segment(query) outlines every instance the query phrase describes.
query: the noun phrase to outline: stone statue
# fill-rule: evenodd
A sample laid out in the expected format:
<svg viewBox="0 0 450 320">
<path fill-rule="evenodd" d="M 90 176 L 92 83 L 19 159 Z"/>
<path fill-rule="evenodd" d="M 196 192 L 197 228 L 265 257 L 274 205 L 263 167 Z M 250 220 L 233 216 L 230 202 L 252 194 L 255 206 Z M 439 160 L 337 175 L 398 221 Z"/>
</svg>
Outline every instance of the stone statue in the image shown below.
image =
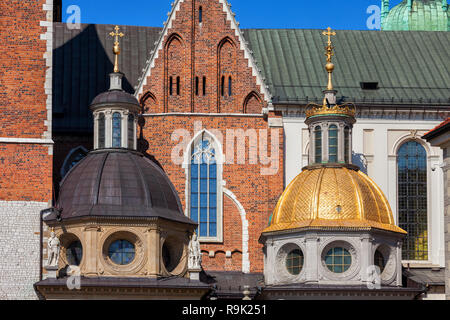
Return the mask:
<svg viewBox="0 0 450 320">
<path fill-rule="evenodd" d="M 189 244 L 189 252 L 188 267 L 190 270 L 195 269 L 201 269 L 202 256 L 200 246 L 197 235 L 198 234 L 194 233 Z"/>
<path fill-rule="evenodd" d="M 51 235 L 47 242 L 48 246 L 47 247 L 48 255 L 47 266 L 54 267 L 58 265 L 59 256 L 60 252 L 60 240 L 56 236 L 54 231 L 52 229 Z"/>
</svg>

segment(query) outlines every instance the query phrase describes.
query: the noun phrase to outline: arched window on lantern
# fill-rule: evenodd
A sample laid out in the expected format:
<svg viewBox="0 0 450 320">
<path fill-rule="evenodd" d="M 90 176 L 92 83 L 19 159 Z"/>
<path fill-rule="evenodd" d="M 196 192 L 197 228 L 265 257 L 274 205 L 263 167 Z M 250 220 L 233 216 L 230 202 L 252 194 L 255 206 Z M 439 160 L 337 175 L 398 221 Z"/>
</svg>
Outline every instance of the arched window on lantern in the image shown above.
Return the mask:
<svg viewBox="0 0 450 320">
<path fill-rule="evenodd" d="M 122 128 L 121 121 L 121 114 L 118 112 L 114 112 L 112 118 L 112 147 L 115 148 L 119 148 L 122 146 L 121 143 L 122 136 L 121 132 Z"/>
<path fill-rule="evenodd" d="M 336 125 L 330 125 L 328 133 L 329 135 L 328 141 L 329 143 L 329 153 L 328 151 L 329 158 L 328 162 L 332 163 L 336 163 L 338 159 L 337 160 L 338 150 L 338 129 Z"/>
<path fill-rule="evenodd" d="M 105 115 L 104 113 L 100 113 L 98 119 L 98 148 L 101 149 L 105 148 Z"/>
<path fill-rule="evenodd" d="M 129 114 L 128 117 L 128 148 L 130 149 L 134 149 L 135 141 L 135 117 L 133 114 Z"/>
<path fill-rule="evenodd" d="M 314 141 L 315 151 L 314 160 L 315 158 L 315 163 L 322 163 L 322 130 L 320 126 L 316 126 L 314 130 Z"/>
</svg>

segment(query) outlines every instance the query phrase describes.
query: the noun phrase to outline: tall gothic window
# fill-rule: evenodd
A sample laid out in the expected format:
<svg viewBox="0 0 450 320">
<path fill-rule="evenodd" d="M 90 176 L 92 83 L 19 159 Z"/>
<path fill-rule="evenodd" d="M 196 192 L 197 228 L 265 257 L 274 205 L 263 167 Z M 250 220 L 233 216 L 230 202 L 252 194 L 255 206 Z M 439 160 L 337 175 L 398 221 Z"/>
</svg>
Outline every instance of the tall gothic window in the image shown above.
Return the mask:
<svg viewBox="0 0 450 320">
<path fill-rule="evenodd" d="M 105 148 L 105 115 L 104 113 L 100 113 L 98 120 L 98 148 L 100 149 Z"/>
<path fill-rule="evenodd" d="M 173 77 L 170 77 L 169 80 L 169 93 L 172 97 L 173 93 Z"/>
<path fill-rule="evenodd" d="M 128 147 L 129 149 L 133 149 L 134 147 L 135 135 L 134 124 L 135 118 L 133 114 L 129 114 L 128 117 Z"/>
<path fill-rule="evenodd" d="M 314 131 L 315 151 L 315 163 L 322 163 L 322 131 L 320 126 L 316 126 Z"/>
<path fill-rule="evenodd" d="M 229 76 L 228 87 L 228 95 L 231 96 L 232 96 L 232 78 L 233 77 Z"/>
<path fill-rule="evenodd" d="M 344 160 L 347 164 L 348 163 L 350 162 L 349 156 L 350 152 L 350 129 L 349 127 L 345 127 L 344 132 Z"/>
<path fill-rule="evenodd" d="M 180 95 L 181 87 L 180 89 L 181 84 L 180 81 L 180 77 L 178 76 L 176 80 L 176 87 L 177 85 L 176 89 L 177 95 Z"/>
<path fill-rule="evenodd" d="M 115 112 L 112 117 L 112 147 L 115 148 L 120 148 L 121 146 L 121 115 L 119 112 Z"/>
<path fill-rule="evenodd" d="M 206 94 L 206 78 L 204 75 L 203 80 L 203 96 L 207 95 Z"/>
<path fill-rule="evenodd" d="M 201 5 L 199 8 L 199 23 L 202 23 L 203 19 L 203 10 Z"/>
<path fill-rule="evenodd" d="M 218 166 L 216 160 L 216 151 L 210 137 L 204 132 L 199 140 L 195 140 L 191 153 L 190 176 L 190 218 L 194 221 L 198 223 L 198 228 L 197 232 L 199 237 L 210 238 L 218 237 Z"/>
<path fill-rule="evenodd" d="M 337 162 L 338 141 L 338 130 L 336 125 L 331 125 L 329 128 L 329 140 L 328 138 L 329 144 L 329 162 L 333 163 Z"/>
<path fill-rule="evenodd" d="M 399 226 L 404 229 L 408 233 L 403 242 L 403 247 L 402 252 L 404 260 L 428 260 L 428 241 L 427 218 L 427 168 L 426 151 L 422 145 L 415 141 L 410 141 L 403 144 L 400 148 L 397 155 L 398 175 L 398 206 Z"/>
<path fill-rule="evenodd" d="M 195 77 L 195 95 L 198 96 L 199 94 L 199 77 Z"/>
</svg>

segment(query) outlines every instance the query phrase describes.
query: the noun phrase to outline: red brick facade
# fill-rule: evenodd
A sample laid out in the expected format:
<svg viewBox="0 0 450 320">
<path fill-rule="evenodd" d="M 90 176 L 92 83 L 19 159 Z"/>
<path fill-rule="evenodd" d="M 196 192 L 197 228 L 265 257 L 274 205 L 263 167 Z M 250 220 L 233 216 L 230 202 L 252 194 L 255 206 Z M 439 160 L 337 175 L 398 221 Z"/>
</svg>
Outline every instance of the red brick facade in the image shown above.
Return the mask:
<svg viewBox="0 0 450 320">
<path fill-rule="evenodd" d="M 245 133 L 257 132 L 257 144 L 252 144 L 248 138 L 234 142 L 234 152 L 236 156 L 239 147 L 245 144 L 245 163 L 237 163 L 236 158 L 231 164 L 228 158 L 223 168 L 224 187 L 233 193 L 245 212 L 248 223 L 248 250 L 251 272 L 261 272 L 263 268 L 263 255 L 262 248 L 258 241 L 261 231 L 266 227 L 279 197 L 283 191 L 283 133 L 281 128 L 269 128 L 267 117 L 263 115 L 263 108 L 267 107 L 264 95 L 245 56 L 243 48 L 221 3 L 217 0 L 187 0 L 182 2 L 168 30 L 140 97 L 148 109 L 144 136 L 150 146 L 149 151 L 161 164 L 178 191 L 184 208 L 186 208 L 186 173 L 181 164 L 177 164 L 172 161 L 172 152 L 180 143 L 185 145 L 190 142 L 180 139 L 172 140 L 173 131 L 182 129 L 187 130 L 192 138 L 196 133 L 195 122 L 201 122 L 202 129 L 219 130 L 223 135 L 222 145 L 226 156 L 226 147 L 229 143 L 226 130 L 241 130 Z M 223 194 L 223 243 L 202 243 L 203 265 L 206 270 L 224 270 L 241 271 L 243 256 L 243 228 L 242 211 L 228 195 Z M 277 169 L 270 175 L 262 174 L 262 169 L 270 166 L 261 159 L 267 154 L 269 158 L 272 152 L 277 155 Z M 257 150 L 258 158 L 251 161 L 250 153 Z M 202 6 L 202 22 L 199 21 L 199 11 Z M 270 147 L 273 141 L 277 142 L 276 148 Z M 231 252 L 231 258 L 226 256 L 226 252 Z M 269 118 L 280 115 L 269 114 Z M 205 77 L 207 84 L 203 87 Z M 229 83 L 231 78 L 231 90 Z"/>
<path fill-rule="evenodd" d="M 52 157 L 49 153 L 49 145 L 17 142 L 16 138 L 35 139 L 44 139 L 44 133 L 48 130 L 45 121 L 49 118 L 46 105 L 47 97 L 44 86 L 47 67 L 44 57 L 46 50 L 46 41 L 40 39 L 40 35 L 46 33 L 46 28 L 40 26 L 40 22 L 47 20 L 46 12 L 42 10 L 46 0 L 15 0 L 0 2 L 0 26 L 2 30 L 0 34 L 0 108 L 2 116 L 0 123 L 0 138 L 8 138 L 7 143 L 0 141 L 0 200 L 7 201 L 30 201 L 47 202 L 52 198 Z"/>
</svg>

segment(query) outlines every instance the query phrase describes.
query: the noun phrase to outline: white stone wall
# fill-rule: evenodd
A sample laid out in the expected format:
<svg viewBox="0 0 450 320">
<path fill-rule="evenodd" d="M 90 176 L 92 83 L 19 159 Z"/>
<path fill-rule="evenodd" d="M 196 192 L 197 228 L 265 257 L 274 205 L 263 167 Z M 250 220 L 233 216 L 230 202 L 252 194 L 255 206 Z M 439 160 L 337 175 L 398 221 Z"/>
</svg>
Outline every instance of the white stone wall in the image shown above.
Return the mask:
<svg viewBox="0 0 450 320">
<path fill-rule="evenodd" d="M 39 282 L 40 262 L 40 211 L 48 207 L 48 203 L 32 202 L 10 202 L 0 201 L 0 299 L 38 299 L 32 284 Z"/>
</svg>

